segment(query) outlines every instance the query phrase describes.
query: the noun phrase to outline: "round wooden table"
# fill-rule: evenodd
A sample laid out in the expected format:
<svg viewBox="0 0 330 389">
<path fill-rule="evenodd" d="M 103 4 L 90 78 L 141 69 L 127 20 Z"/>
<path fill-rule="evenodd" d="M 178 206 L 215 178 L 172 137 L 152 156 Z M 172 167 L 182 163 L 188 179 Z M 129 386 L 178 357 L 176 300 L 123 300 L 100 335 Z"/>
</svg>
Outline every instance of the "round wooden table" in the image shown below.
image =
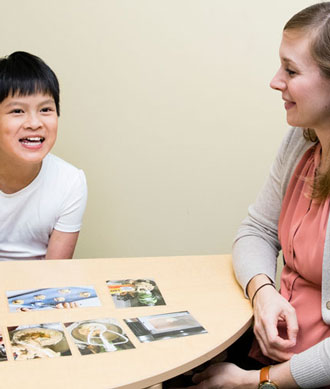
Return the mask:
<svg viewBox="0 0 330 389">
<path fill-rule="evenodd" d="M 230 255 L 209 255 L 173 257 L 59 260 L 0 262 L 0 269 L 2 279 L 0 286 L 0 325 L 9 360 L 0 362 L 0 387 L 32 389 L 42 388 L 53 389 L 76 389 L 145 388 L 166 380 L 191 369 L 208 360 L 224 350 L 243 334 L 252 323 L 252 310 L 249 302 L 245 297 L 233 274 Z M 29 325 L 44 323 L 63 323 L 114 317 L 121 325 L 135 348 L 113 352 L 85 355 L 81 355 L 74 343 L 66 333 L 72 355 L 54 358 L 26 360 L 24 361 L 14 360 L 7 328 L 12 326 Z M 101 306 L 22 312 L 9 312 L 6 291 L 59 287 L 77 286 L 88 285 L 94 287 L 101 302 Z M 141 343 L 123 320 L 132 318 L 181 311 L 187 311 L 206 329 L 207 333 Z M 116 308 L 106 285 L 106 280 L 141 279 L 153 279 L 157 284 L 167 305 Z"/>
</svg>

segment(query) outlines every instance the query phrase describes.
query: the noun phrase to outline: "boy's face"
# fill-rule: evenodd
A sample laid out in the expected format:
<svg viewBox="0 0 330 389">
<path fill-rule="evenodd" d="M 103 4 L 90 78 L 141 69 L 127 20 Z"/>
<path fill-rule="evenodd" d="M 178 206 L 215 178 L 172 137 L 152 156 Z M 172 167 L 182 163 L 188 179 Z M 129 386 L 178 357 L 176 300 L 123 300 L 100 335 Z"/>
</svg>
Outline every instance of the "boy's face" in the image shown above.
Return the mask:
<svg viewBox="0 0 330 389">
<path fill-rule="evenodd" d="M 13 163 L 14 165 L 23 163 L 34 164 L 40 164 L 43 159 L 52 148 L 55 142 L 57 134 L 58 120 L 54 99 L 49 95 L 39 93 L 26 96 L 18 96 L 20 95 L 9 96 L 0 103 L 0 163 Z"/>
</svg>

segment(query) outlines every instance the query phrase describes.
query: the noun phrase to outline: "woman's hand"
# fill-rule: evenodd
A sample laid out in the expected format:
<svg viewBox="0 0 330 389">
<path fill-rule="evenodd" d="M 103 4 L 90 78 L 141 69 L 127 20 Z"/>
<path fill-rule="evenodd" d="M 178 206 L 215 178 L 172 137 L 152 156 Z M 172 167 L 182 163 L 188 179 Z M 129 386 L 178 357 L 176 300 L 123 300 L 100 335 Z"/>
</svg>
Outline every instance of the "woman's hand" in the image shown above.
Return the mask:
<svg viewBox="0 0 330 389">
<path fill-rule="evenodd" d="M 194 389 L 232 389 L 236 388 L 247 389 L 253 389 L 257 388 L 259 381 L 259 371 L 255 370 L 247 371 L 240 368 L 234 364 L 230 363 L 223 362 L 223 363 L 214 364 L 201 373 L 197 374 L 193 376 L 193 381 L 196 385 L 189 388 Z"/>
<path fill-rule="evenodd" d="M 290 359 L 293 354 L 290 350 L 296 343 L 296 338 L 298 331 L 298 324 L 295 310 L 287 300 L 283 297 L 271 286 L 266 286 L 259 290 L 254 299 L 254 332 L 263 354 L 276 361 L 285 361 Z M 283 329 L 283 333 L 278 331 L 278 326 Z"/>
</svg>

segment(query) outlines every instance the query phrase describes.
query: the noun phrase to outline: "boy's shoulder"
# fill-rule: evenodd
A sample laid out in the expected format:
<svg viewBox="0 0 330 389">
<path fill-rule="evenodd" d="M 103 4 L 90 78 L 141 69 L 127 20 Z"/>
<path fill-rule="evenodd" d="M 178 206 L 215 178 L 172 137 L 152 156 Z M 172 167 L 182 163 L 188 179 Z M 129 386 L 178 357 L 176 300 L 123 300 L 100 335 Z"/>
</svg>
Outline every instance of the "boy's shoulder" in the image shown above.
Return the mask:
<svg viewBox="0 0 330 389">
<path fill-rule="evenodd" d="M 55 155 L 51 153 L 50 153 L 44 158 L 43 163 L 49 168 L 57 169 L 70 172 L 74 172 L 81 171 L 81 170 L 70 163 Z"/>
<path fill-rule="evenodd" d="M 78 177 L 84 181 L 85 181 L 85 176 L 83 171 L 70 163 L 55 155 L 50 153 L 43 159 L 43 164 L 44 176 L 51 180 L 55 178 L 55 177 L 61 181 L 68 181 L 77 179 Z"/>
</svg>

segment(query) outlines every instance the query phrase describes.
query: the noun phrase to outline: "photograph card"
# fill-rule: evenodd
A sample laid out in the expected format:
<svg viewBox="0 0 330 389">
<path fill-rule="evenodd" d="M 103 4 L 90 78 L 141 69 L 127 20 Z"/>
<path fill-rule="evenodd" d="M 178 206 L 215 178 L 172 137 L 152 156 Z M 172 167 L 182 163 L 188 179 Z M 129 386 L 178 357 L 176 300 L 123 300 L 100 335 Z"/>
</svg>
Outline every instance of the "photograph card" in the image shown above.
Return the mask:
<svg viewBox="0 0 330 389">
<path fill-rule="evenodd" d="M 134 346 L 125 333 L 122 327 L 116 319 L 108 318 L 103 319 L 83 320 L 83 321 L 67 323 L 64 324 L 71 337 L 82 355 L 94 354 L 106 352 L 110 352 L 135 348 Z"/>
<path fill-rule="evenodd" d="M 69 355 L 72 355 L 62 327 L 61 323 L 49 323 L 43 324 L 26 326 L 8 327 L 8 331 L 12 348 L 13 355 L 15 360 L 25 360 L 41 358 L 51 358 Z"/>
<path fill-rule="evenodd" d="M 137 307 L 142 306 L 149 306 L 166 305 L 165 301 L 156 283 L 153 279 L 127 279 L 125 280 L 113 281 L 109 280 L 106 282 L 110 293 L 113 299 L 115 306 L 118 308 Z"/>
<path fill-rule="evenodd" d="M 5 361 L 7 361 L 7 355 L 5 346 L 1 332 L 0 333 L 0 362 Z"/>
<path fill-rule="evenodd" d="M 129 319 L 123 319 L 141 343 L 154 341 L 162 339 L 169 339 L 207 333 L 204 327 L 187 311 L 181 311 L 183 312 L 178 312 L 154 315 L 140 317 Z"/>
<path fill-rule="evenodd" d="M 16 290 L 6 292 L 10 312 L 37 310 L 44 310 L 58 308 L 92 307 L 101 305 L 100 301 L 93 286 L 72 286 L 70 287 L 44 288 L 42 289 Z"/>
</svg>

